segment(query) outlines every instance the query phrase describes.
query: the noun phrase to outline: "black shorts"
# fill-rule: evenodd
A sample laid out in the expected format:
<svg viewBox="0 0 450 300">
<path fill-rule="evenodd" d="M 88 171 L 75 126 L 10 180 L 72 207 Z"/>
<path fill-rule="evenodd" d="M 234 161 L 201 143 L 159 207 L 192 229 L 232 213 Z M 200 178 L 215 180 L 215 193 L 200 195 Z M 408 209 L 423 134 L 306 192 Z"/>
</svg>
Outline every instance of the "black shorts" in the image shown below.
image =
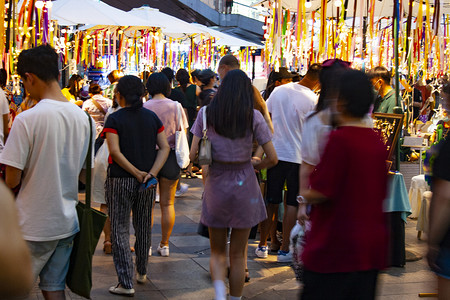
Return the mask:
<svg viewBox="0 0 450 300">
<path fill-rule="evenodd" d="M 267 170 L 267 186 L 266 201 L 271 204 L 279 204 L 283 202 L 282 192 L 284 188 L 286 181 L 287 191 L 286 200 L 286 204 L 292 206 L 298 206 L 296 199 L 298 193 L 299 187 L 299 170 L 300 164 L 282 161 L 279 161 L 277 165 Z"/>
<path fill-rule="evenodd" d="M 177 162 L 175 151 L 176 150 L 171 150 L 167 159 L 167 160 L 161 169 L 158 175 L 158 177 L 163 177 L 170 180 L 178 180 L 180 177 L 180 172 L 181 170 Z"/>
</svg>

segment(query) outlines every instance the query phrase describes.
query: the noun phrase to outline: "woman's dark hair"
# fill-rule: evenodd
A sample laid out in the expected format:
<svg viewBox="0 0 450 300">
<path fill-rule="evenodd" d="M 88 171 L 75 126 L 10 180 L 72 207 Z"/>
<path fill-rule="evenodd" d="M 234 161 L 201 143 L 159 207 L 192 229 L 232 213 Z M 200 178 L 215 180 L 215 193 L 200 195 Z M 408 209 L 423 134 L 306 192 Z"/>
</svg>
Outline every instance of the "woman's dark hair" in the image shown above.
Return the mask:
<svg viewBox="0 0 450 300">
<path fill-rule="evenodd" d="M 185 92 L 188 84 L 190 83 L 190 77 L 188 71 L 184 69 L 179 69 L 176 74 L 175 77 L 176 79 L 180 85 L 182 91 Z"/>
<path fill-rule="evenodd" d="M 216 94 L 207 108 L 207 121 L 208 125 L 212 126 L 217 133 L 225 137 L 232 139 L 241 138 L 245 137 L 248 132 L 252 130 L 253 122 L 253 90 L 250 79 L 243 71 L 237 69 L 229 71 L 223 80 Z"/>
<path fill-rule="evenodd" d="M 339 85 L 339 92 L 338 101 L 343 102 L 345 107 L 345 111 L 350 115 L 357 118 L 363 118 L 368 112 L 375 99 L 372 85 L 367 75 L 360 71 L 350 69 L 345 71 L 340 74 Z"/>
<path fill-rule="evenodd" d="M 125 100 L 128 105 L 133 108 L 141 108 L 143 104 L 142 99 L 144 92 L 144 86 L 140 78 L 132 75 L 126 75 L 119 79 L 116 89 Z"/>
<path fill-rule="evenodd" d="M 76 97 L 78 97 L 80 92 L 80 91 L 78 87 L 78 83 L 83 79 L 80 75 L 76 74 L 75 74 L 70 77 L 70 78 L 67 86 L 65 87 L 69 89 L 70 94 L 71 94 Z"/>
<path fill-rule="evenodd" d="M 170 67 L 166 67 L 162 69 L 161 72 L 163 74 L 167 77 L 170 83 L 172 83 L 173 80 L 175 76 L 174 77 L 174 72 Z"/>
<path fill-rule="evenodd" d="M 162 73 L 157 73 L 157 72 L 150 75 L 147 81 L 146 86 L 148 92 L 152 97 L 157 94 L 162 94 L 166 97 L 169 97 L 171 93 L 171 88 L 170 83 L 167 77 L 167 76 Z"/>
<path fill-rule="evenodd" d="M 263 97 L 264 100 L 267 100 L 272 92 L 275 88 L 275 76 L 277 72 L 274 70 L 272 70 L 269 75 L 268 78 L 266 86 L 266 89 L 264 90 Z"/>
<path fill-rule="evenodd" d="M 200 72 L 200 71 L 199 69 L 195 69 L 195 70 L 190 73 L 192 74 L 190 74 L 194 81 L 196 78 L 197 80 L 199 79 L 198 76 Z"/>
<path fill-rule="evenodd" d="M 117 82 L 120 78 L 120 74 L 119 70 L 114 70 L 108 74 L 107 77 L 111 84 L 112 83 Z"/>
<path fill-rule="evenodd" d="M 314 113 L 310 115 L 310 117 L 326 109 L 330 105 L 330 101 L 328 99 L 332 98 L 337 96 L 339 84 L 339 73 L 349 68 L 337 60 L 330 66 L 322 67 L 321 71 L 319 74 L 319 80 L 321 88 L 319 98 Z"/>
<path fill-rule="evenodd" d="M 210 83 L 210 80 L 216 76 L 218 76 L 210 69 L 206 69 L 204 70 L 203 70 L 199 73 L 198 78 L 202 83 L 202 88 Z"/>
<path fill-rule="evenodd" d="M 92 95 L 100 94 L 102 91 L 102 89 L 99 84 L 95 83 L 91 83 L 89 87 L 89 93 L 94 94 Z"/>
</svg>

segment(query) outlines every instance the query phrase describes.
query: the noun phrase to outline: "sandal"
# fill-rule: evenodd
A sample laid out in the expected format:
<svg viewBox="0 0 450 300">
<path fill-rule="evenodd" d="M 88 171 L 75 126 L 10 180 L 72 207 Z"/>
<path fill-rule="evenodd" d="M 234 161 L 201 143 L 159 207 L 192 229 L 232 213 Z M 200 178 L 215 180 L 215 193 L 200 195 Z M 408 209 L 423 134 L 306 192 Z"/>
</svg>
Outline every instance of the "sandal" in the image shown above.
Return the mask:
<svg viewBox="0 0 450 300">
<path fill-rule="evenodd" d="M 104 241 L 103 248 L 104 253 L 107 254 L 111 254 L 112 252 L 112 243 L 109 241 Z"/>
<path fill-rule="evenodd" d="M 193 178 L 198 178 L 198 176 L 196 176 L 193 172 L 185 171 L 185 176 L 183 177 L 188 179 L 189 178 L 195 179 Z"/>
</svg>

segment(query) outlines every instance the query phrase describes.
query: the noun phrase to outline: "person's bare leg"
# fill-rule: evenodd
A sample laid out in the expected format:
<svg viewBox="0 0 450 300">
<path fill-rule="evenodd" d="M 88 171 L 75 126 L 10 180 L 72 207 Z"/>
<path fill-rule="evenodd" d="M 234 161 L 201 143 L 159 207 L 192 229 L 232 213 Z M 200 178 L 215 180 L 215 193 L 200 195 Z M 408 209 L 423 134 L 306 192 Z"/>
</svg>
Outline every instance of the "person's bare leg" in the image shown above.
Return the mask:
<svg viewBox="0 0 450 300">
<path fill-rule="evenodd" d="M 268 217 L 265 221 L 261 222 L 260 231 L 260 242 L 258 246 L 263 247 L 263 246 L 267 246 L 267 240 L 271 229 L 275 220 L 276 213 L 278 210 L 278 204 L 273 204 L 269 203 L 267 206 L 267 213 Z"/>
<path fill-rule="evenodd" d="M 233 228 L 231 232 L 230 243 L 229 258 L 230 256 L 230 274 L 229 279 L 230 291 L 230 295 L 236 297 L 241 297 L 243 289 L 245 277 L 245 267 L 247 242 L 251 228 L 245 229 L 235 229 Z"/>
<path fill-rule="evenodd" d="M 270 249 L 278 251 L 281 246 L 281 244 L 277 237 L 278 213 L 278 208 L 275 212 L 274 217 L 274 221 L 273 219 L 272 225 L 270 229 L 269 234 L 271 238 L 271 245 Z"/>
<path fill-rule="evenodd" d="M 105 241 L 111 241 L 110 235 L 111 233 L 111 225 L 109 215 L 105 223 L 103 230 L 105 237 Z M 108 209 L 106 204 L 101 204 L 100 209 L 100 211 L 106 214 L 108 214 Z"/>
<path fill-rule="evenodd" d="M 43 295 L 46 300 L 64 300 L 66 299 L 64 290 L 60 291 L 45 291 L 43 290 L 41 291 Z"/>
<path fill-rule="evenodd" d="M 177 185 L 180 180 L 171 180 L 161 177 L 159 181 L 160 198 L 161 218 L 161 224 L 162 238 L 160 244 L 162 246 L 169 246 L 169 240 L 175 221 L 175 215 L 174 202 Z"/>
<path fill-rule="evenodd" d="M 209 227 L 210 245 L 211 249 L 210 262 L 210 271 L 216 294 L 216 298 L 226 299 L 226 291 L 224 285 L 225 278 L 226 274 L 227 264 L 227 228 L 213 228 Z M 225 289 L 222 291 L 219 289 Z"/>
<path fill-rule="evenodd" d="M 281 250 L 288 252 L 289 251 L 290 239 L 290 233 L 293 227 L 295 226 L 297 213 L 297 207 L 289 205 L 286 205 L 283 220 L 283 242 L 282 240 Z"/>
<path fill-rule="evenodd" d="M 446 300 L 450 299 L 450 280 L 442 277 L 438 276 L 438 299 L 441 300 Z"/>
</svg>

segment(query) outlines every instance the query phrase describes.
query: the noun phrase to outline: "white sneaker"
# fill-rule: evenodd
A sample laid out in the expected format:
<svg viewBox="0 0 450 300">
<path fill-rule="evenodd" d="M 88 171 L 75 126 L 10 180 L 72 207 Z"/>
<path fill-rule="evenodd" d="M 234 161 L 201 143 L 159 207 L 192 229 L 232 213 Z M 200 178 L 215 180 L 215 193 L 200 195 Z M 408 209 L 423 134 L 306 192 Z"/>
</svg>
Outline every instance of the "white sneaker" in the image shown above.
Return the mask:
<svg viewBox="0 0 450 300">
<path fill-rule="evenodd" d="M 255 250 L 255 254 L 260 258 L 267 258 L 268 256 L 268 251 L 267 246 L 261 246 L 263 247 L 258 246 Z"/>
<path fill-rule="evenodd" d="M 292 262 L 293 258 L 293 255 L 291 251 L 287 252 L 280 250 L 278 252 L 277 258 L 277 262 L 285 263 L 286 262 Z"/>
<path fill-rule="evenodd" d="M 160 255 L 164 257 L 168 257 L 169 255 L 169 246 L 165 246 L 161 247 L 160 244 L 157 249 L 157 251 Z"/>
<path fill-rule="evenodd" d="M 184 183 L 180 183 L 180 187 L 177 191 L 176 190 L 175 197 L 179 197 L 186 193 L 189 187 L 189 185 Z"/>
<path fill-rule="evenodd" d="M 155 197 L 155 203 L 159 203 L 160 201 L 160 196 L 158 192 Z"/>
<path fill-rule="evenodd" d="M 152 247 L 150 246 L 148 255 L 149 257 L 152 256 Z"/>
<path fill-rule="evenodd" d="M 129 289 L 124 288 L 120 286 L 120 284 L 116 285 L 118 286 L 113 286 L 109 288 L 109 292 L 113 294 L 122 295 L 130 297 L 133 297 L 135 292 L 135 291 L 133 288 Z"/>
<path fill-rule="evenodd" d="M 146 282 L 147 281 L 147 277 L 148 276 L 144 275 L 137 274 L 136 277 L 137 282 L 142 284 Z"/>
</svg>

